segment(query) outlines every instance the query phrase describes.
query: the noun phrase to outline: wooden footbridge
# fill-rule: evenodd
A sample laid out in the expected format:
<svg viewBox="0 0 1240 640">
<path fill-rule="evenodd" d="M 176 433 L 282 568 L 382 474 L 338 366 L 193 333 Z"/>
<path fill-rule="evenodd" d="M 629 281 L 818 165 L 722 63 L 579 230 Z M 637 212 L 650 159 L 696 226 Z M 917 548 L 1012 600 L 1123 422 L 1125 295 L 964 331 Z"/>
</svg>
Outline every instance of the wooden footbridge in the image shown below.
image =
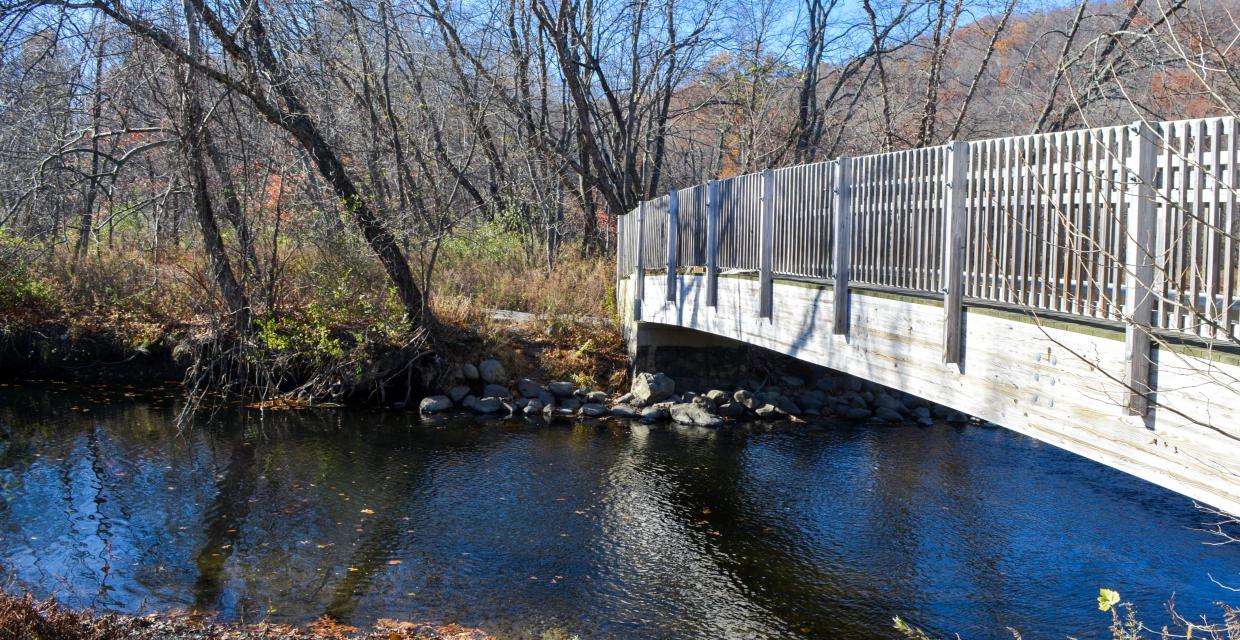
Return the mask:
<svg viewBox="0 0 1240 640">
<path fill-rule="evenodd" d="M 676 327 L 748 343 L 880 383 L 975 415 L 1156 483 L 1233 514 L 1240 511 L 1240 129 L 1234 117 L 1130 125 L 951 144 L 770 170 L 686 188 L 644 203 L 619 221 L 617 293 L 631 347 L 640 346 L 651 327 Z"/>
</svg>

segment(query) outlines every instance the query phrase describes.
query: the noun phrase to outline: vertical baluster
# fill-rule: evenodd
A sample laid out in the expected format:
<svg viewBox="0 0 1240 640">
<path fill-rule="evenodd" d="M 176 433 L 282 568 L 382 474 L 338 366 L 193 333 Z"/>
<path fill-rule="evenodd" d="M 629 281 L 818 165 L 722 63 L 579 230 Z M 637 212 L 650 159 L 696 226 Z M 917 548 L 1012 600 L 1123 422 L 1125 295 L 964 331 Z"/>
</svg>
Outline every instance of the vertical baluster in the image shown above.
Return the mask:
<svg viewBox="0 0 1240 640">
<path fill-rule="evenodd" d="M 1125 406 L 1128 415 L 1143 416 L 1147 413 L 1150 375 L 1150 318 L 1152 298 L 1154 235 L 1155 229 L 1153 180 L 1156 159 L 1153 133 L 1148 124 L 1140 122 L 1133 125 L 1131 133 L 1135 147 L 1129 172 L 1130 179 L 1129 202 L 1127 214 L 1129 234 L 1126 256 L 1126 280 L 1127 290 L 1125 310 L 1127 317 L 1125 336 L 1125 384 L 1127 388 Z"/>
<path fill-rule="evenodd" d="M 761 186 L 760 231 L 760 253 L 759 257 L 760 285 L 760 298 L 759 305 L 760 317 L 770 319 L 772 315 L 773 299 L 773 232 L 774 212 L 773 208 L 774 188 L 774 171 L 768 168 L 761 175 L 762 179 Z"/>
<path fill-rule="evenodd" d="M 720 185 L 718 181 L 710 180 L 707 186 L 706 255 L 706 270 L 707 280 L 706 303 L 708 307 L 717 307 L 718 280 L 719 227 L 720 209 Z"/>
<path fill-rule="evenodd" d="M 944 177 L 946 182 L 945 225 L 947 233 L 943 255 L 944 317 L 943 357 L 945 363 L 960 365 L 963 335 L 963 273 L 965 205 L 969 159 L 969 147 L 967 143 L 953 142 L 950 146 L 947 171 Z"/>
<path fill-rule="evenodd" d="M 852 194 L 851 190 L 853 161 L 849 158 L 840 158 L 833 163 L 834 174 L 832 199 L 833 221 L 833 253 L 834 269 L 832 330 L 835 335 L 847 335 L 849 311 L 848 313 L 850 262 L 851 222 Z"/>
</svg>

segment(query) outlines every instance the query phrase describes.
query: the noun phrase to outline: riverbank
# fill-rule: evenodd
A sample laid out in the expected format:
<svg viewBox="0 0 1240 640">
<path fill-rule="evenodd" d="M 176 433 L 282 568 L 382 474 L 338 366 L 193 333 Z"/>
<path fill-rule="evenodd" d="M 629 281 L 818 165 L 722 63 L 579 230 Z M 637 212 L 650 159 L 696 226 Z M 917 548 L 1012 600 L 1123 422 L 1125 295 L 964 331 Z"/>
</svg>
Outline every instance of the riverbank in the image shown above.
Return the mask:
<svg viewBox="0 0 1240 640">
<path fill-rule="evenodd" d="M 142 256 L 134 255 L 134 266 L 88 255 L 73 273 L 53 268 L 37 274 L 28 264 L 0 279 L 0 379 L 15 381 L 42 379 L 84 383 L 153 384 L 184 381 L 189 391 L 285 406 L 302 406 L 326 402 L 402 407 L 436 391 L 461 363 L 499 356 L 515 375 L 572 379 L 583 385 L 617 389 L 625 381 L 627 362 L 620 335 L 609 315 L 609 268 L 603 259 L 566 258 L 552 274 L 509 258 L 444 261 L 445 284 L 432 300 L 439 321 L 433 339 L 410 328 L 377 274 L 368 272 L 365 264 L 349 264 L 323 256 L 320 264 L 289 268 L 277 300 L 256 305 L 253 329 L 241 336 L 221 317 L 213 300 L 177 271 L 193 272 L 193 256 L 170 256 L 163 259 L 178 266 L 142 264 Z M 146 279 L 134 273 L 148 268 L 163 277 Z"/>
<path fill-rule="evenodd" d="M 22 596 L 0 594 L 0 640 L 311 640 L 494 640 L 481 630 L 452 625 L 432 625 L 382 619 L 370 628 L 359 628 L 336 624 L 326 619 L 303 627 L 274 624 L 231 624 L 212 622 L 194 614 L 133 616 L 78 611 L 66 608 L 51 600 L 38 600 L 29 594 Z"/>
</svg>

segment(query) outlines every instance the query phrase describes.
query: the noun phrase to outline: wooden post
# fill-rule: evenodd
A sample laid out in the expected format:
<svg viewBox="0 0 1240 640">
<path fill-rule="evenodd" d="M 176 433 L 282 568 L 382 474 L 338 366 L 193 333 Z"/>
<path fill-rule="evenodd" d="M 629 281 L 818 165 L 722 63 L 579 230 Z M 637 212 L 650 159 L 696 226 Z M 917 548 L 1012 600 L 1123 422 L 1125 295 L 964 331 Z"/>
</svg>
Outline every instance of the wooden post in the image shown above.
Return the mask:
<svg viewBox="0 0 1240 640">
<path fill-rule="evenodd" d="M 614 292 L 616 297 L 615 302 L 617 306 L 616 308 L 620 310 L 620 296 L 622 276 L 622 259 L 624 255 L 624 217 L 617 218 L 616 241 L 616 262 L 615 285 Z"/>
<path fill-rule="evenodd" d="M 636 265 L 634 271 L 635 284 L 634 295 L 634 307 L 633 316 L 635 321 L 640 320 L 642 316 L 641 307 L 644 294 L 644 243 L 645 215 L 646 204 L 643 200 L 639 205 L 637 212 Z"/>
<path fill-rule="evenodd" d="M 1125 380 L 1126 389 L 1125 410 L 1128 415 L 1143 416 L 1147 414 L 1151 361 L 1150 324 L 1153 300 L 1155 218 L 1154 181 L 1156 161 L 1156 147 L 1154 133 L 1148 123 L 1138 122 L 1130 127 L 1128 133 L 1133 151 L 1128 161 L 1129 184 L 1127 192 L 1128 204 L 1126 218 L 1127 236 L 1126 240 L 1124 312 L 1126 321 L 1125 340 Z"/>
<path fill-rule="evenodd" d="M 964 243 L 966 216 L 967 184 L 970 146 L 964 142 L 950 142 L 947 149 L 948 157 L 944 186 L 945 190 L 944 213 L 945 219 L 945 241 L 942 259 L 944 306 L 943 360 L 945 364 L 960 364 L 963 334 Z"/>
<path fill-rule="evenodd" d="M 707 210 L 706 271 L 707 279 L 706 302 L 708 307 L 717 307 L 718 277 L 717 259 L 718 253 L 718 232 L 720 209 L 719 182 L 711 179 L 707 186 Z"/>
<path fill-rule="evenodd" d="M 773 309 L 773 209 L 774 174 L 773 169 L 767 169 L 762 174 L 762 190 L 759 269 L 760 289 L 759 309 L 761 318 L 771 318 Z"/>
<path fill-rule="evenodd" d="M 839 158 L 833 163 L 834 181 L 832 212 L 833 212 L 833 270 L 834 274 L 833 295 L 833 312 L 832 330 L 834 335 L 847 335 L 849 313 L 848 304 L 849 274 L 851 235 L 851 176 L 852 162 L 851 158 Z"/>
<path fill-rule="evenodd" d="M 669 207 L 667 221 L 667 244 L 666 267 L 667 271 L 666 284 L 666 300 L 675 303 L 677 298 L 678 236 L 679 227 L 678 218 L 679 199 L 677 191 L 670 191 L 669 196 Z"/>
</svg>

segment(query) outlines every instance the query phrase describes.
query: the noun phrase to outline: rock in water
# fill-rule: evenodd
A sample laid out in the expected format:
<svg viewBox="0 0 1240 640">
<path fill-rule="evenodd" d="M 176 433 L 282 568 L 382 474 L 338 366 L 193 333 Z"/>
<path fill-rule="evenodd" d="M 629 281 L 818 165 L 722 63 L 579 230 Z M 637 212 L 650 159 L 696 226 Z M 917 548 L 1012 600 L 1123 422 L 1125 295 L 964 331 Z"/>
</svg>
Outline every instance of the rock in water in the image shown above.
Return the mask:
<svg viewBox="0 0 1240 640">
<path fill-rule="evenodd" d="M 672 405 L 669 410 L 673 420 L 680 424 L 714 427 L 721 426 L 723 422 L 721 418 L 710 413 L 704 406 L 694 403 L 681 403 Z"/>
<path fill-rule="evenodd" d="M 872 414 L 869 408 L 850 406 L 842 412 L 844 418 L 851 420 L 864 420 L 870 418 Z"/>
<path fill-rule="evenodd" d="M 675 391 L 674 380 L 662 373 L 640 373 L 635 376 L 631 389 L 633 405 L 642 406 L 647 406 L 670 397 Z"/>
<path fill-rule="evenodd" d="M 819 410 L 826 404 L 826 396 L 822 391 L 816 390 L 807 390 L 798 394 L 796 398 L 796 404 L 807 411 L 814 410 Z"/>
<path fill-rule="evenodd" d="M 485 397 L 476 401 L 472 408 L 479 413 L 490 414 L 498 412 L 504 406 L 499 398 L 493 397 Z"/>
<path fill-rule="evenodd" d="M 468 386 L 462 385 L 452 386 L 448 394 L 453 403 L 459 403 L 468 395 L 470 390 Z"/>
<path fill-rule="evenodd" d="M 875 418 L 887 422 L 898 422 L 903 420 L 903 417 L 901 413 L 888 406 L 880 406 L 874 413 Z"/>
<path fill-rule="evenodd" d="M 539 414 L 543 411 L 545 404 L 535 397 L 534 399 L 530 399 L 523 410 L 524 413 L 531 416 Z"/>
<path fill-rule="evenodd" d="M 622 418 L 636 418 L 640 416 L 641 412 L 634 408 L 627 405 L 620 404 L 612 407 L 611 410 L 611 415 Z"/>
<path fill-rule="evenodd" d="M 569 411 L 575 411 L 581 407 L 581 403 L 577 400 L 573 398 L 568 399 L 564 400 L 560 403 L 559 408 L 568 410 Z"/>
<path fill-rule="evenodd" d="M 494 397 L 502 399 L 507 399 L 511 398 L 511 392 L 506 387 L 495 384 L 487 384 L 483 390 L 483 397 Z"/>
<path fill-rule="evenodd" d="M 475 381 L 480 378 L 480 374 L 478 368 L 474 365 L 470 363 L 467 363 L 462 366 L 462 373 L 467 380 Z"/>
<path fill-rule="evenodd" d="M 607 399 L 607 394 L 602 391 L 594 391 L 586 394 L 586 400 L 591 403 L 604 403 Z"/>
<path fill-rule="evenodd" d="M 522 397 L 529 398 L 534 398 L 538 397 L 543 388 L 533 381 L 527 378 L 522 378 L 517 383 L 517 391 Z"/>
<path fill-rule="evenodd" d="M 442 395 L 437 395 L 424 398 L 420 401 L 419 408 L 420 413 L 427 414 L 433 414 L 445 411 L 449 409 L 453 406 L 453 402 L 449 397 Z"/>
<path fill-rule="evenodd" d="M 574 386 L 571 382 L 561 381 L 555 381 L 547 385 L 548 391 L 557 397 L 564 398 L 572 396 L 575 390 Z"/>
<path fill-rule="evenodd" d="M 581 406 L 581 413 L 586 416 L 593 417 L 601 416 L 607 413 L 607 409 L 604 405 L 597 403 L 587 403 Z"/>
<path fill-rule="evenodd" d="M 728 417 L 733 417 L 741 415 L 745 412 L 745 408 L 737 402 L 724 402 L 718 406 L 717 411 L 718 415 Z"/>
<path fill-rule="evenodd" d="M 507 374 L 501 363 L 494 359 L 489 359 L 480 363 L 478 367 L 478 371 L 481 377 L 485 382 L 493 384 L 505 384 L 507 381 Z"/>
<path fill-rule="evenodd" d="M 726 402 L 730 399 L 727 393 L 721 390 L 715 389 L 707 392 L 705 396 L 717 404 L 721 404 Z"/>
<path fill-rule="evenodd" d="M 754 410 L 757 416 L 761 418 L 775 418 L 779 413 L 778 409 L 773 404 L 764 404 Z"/>
<path fill-rule="evenodd" d="M 736 391 L 733 397 L 736 403 L 749 410 L 756 410 L 760 405 L 757 398 L 752 393 L 747 390 L 743 389 Z"/>
<path fill-rule="evenodd" d="M 667 409 L 661 406 L 653 406 L 642 410 L 641 415 L 642 422 L 651 423 L 660 421 L 667 417 Z"/>
</svg>

